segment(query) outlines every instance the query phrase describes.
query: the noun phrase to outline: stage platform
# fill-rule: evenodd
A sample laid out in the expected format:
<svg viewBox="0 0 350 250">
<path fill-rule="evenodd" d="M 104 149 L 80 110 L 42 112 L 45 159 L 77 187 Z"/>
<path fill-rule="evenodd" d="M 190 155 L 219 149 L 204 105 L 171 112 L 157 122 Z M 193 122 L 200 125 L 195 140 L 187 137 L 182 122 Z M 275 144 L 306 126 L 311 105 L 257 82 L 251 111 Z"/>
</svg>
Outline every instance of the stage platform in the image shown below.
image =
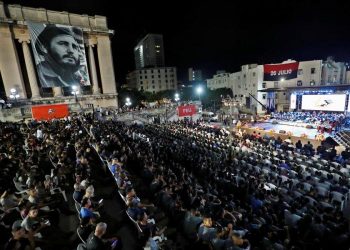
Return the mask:
<svg viewBox="0 0 350 250">
<path fill-rule="evenodd" d="M 250 125 L 253 127 L 257 127 L 262 128 L 266 131 L 273 130 L 277 133 L 281 130 L 283 130 L 287 132 L 285 133 L 291 132 L 293 136 L 300 137 L 304 134 L 306 134 L 308 139 L 315 139 L 318 133 L 316 128 L 307 128 L 299 123 L 300 124 L 296 123 L 295 124 L 291 123 L 279 123 L 275 124 L 269 121 L 267 122 L 258 122 Z M 324 132 L 324 138 L 326 138 L 331 135 L 330 134 L 326 132 Z"/>
</svg>

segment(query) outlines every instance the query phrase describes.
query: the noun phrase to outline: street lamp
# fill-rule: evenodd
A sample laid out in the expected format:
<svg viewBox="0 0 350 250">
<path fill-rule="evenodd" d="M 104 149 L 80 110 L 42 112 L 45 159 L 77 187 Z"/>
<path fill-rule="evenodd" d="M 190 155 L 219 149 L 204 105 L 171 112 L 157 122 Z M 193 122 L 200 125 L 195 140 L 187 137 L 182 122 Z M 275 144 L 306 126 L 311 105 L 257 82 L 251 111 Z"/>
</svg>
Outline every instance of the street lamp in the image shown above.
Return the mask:
<svg viewBox="0 0 350 250">
<path fill-rule="evenodd" d="M 74 85 L 73 87 L 72 85 L 72 92 L 71 92 L 75 97 L 75 101 L 78 102 L 77 95 L 78 93 L 79 95 L 78 87 Z"/>
<path fill-rule="evenodd" d="M 175 102 L 177 102 L 181 99 L 180 98 L 178 93 L 175 93 L 175 99 L 174 97 Z"/>
<path fill-rule="evenodd" d="M 126 98 L 126 103 L 124 104 L 128 107 L 131 106 L 132 102 L 131 104 L 131 101 L 129 97 Z"/>
<path fill-rule="evenodd" d="M 199 100 L 200 102 L 200 95 L 202 94 L 203 90 L 202 86 L 198 86 L 196 89 L 196 93 L 198 94 Z"/>
<path fill-rule="evenodd" d="M 11 88 L 10 90 L 11 94 L 10 95 L 10 99 L 14 99 L 15 101 L 16 104 L 17 102 L 17 98 L 21 97 L 18 95 L 20 94 L 18 94 L 16 89 L 15 88 Z"/>
</svg>

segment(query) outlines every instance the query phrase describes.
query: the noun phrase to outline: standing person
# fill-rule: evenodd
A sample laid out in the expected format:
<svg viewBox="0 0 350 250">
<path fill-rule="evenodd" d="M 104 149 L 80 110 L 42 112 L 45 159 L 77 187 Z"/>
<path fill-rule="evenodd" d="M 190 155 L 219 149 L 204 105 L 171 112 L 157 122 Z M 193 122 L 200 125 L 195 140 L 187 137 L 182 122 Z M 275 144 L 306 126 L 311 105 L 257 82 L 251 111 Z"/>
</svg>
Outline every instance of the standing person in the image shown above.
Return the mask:
<svg viewBox="0 0 350 250">
<path fill-rule="evenodd" d="M 82 31 L 76 28 L 64 27 L 48 24 L 36 39 L 34 48 L 37 53 L 36 60 L 39 79 L 42 87 L 66 87 L 73 86 L 88 85 L 87 69 L 85 65 L 81 65 L 81 61 L 85 54 L 80 48 L 80 46 L 77 37 L 82 37 Z"/>
</svg>

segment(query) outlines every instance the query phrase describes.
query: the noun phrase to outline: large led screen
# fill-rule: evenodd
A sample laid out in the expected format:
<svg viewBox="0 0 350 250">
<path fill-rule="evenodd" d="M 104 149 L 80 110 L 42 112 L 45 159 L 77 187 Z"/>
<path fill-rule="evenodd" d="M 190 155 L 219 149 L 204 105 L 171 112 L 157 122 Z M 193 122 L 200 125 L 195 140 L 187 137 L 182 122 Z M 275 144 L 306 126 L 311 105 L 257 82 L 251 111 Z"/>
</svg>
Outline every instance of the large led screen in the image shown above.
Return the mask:
<svg viewBox="0 0 350 250">
<path fill-rule="evenodd" d="M 86 60 L 83 35 L 82 29 L 76 27 L 53 24 L 48 24 L 28 22 L 28 25 L 31 38 L 31 42 L 40 84 L 42 88 L 53 87 L 69 87 L 74 85 L 79 86 L 83 86 L 90 85 Z"/>
<path fill-rule="evenodd" d="M 313 110 L 332 111 L 344 111 L 345 107 L 346 95 L 344 94 L 333 94 L 331 95 L 303 95 L 302 98 L 302 109 L 305 110 Z"/>
</svg>

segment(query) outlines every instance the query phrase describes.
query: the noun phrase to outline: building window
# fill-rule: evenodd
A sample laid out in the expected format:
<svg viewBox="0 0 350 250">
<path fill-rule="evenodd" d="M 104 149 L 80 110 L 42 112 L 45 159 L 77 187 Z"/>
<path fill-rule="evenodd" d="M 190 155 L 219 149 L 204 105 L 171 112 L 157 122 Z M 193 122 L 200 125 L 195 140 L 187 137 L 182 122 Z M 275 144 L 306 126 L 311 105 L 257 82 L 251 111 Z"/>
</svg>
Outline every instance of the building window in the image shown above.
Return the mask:
<svg viewBox="0 0 350 250">
<path fill-rule="evenodd" d="M 151 75 L 152 79 L 154 78 L 154 75 Z"/>
<path fill-rule="evenodd" d="M 143 84 L 143 81 L 140 81 L 140 84 Z"/>
<path fill-rule="evenodd" d="M 144 73 L 147 74 L 147 72 L 148 71 L 144 70 Z"/>
<path fill-rule="evenodd" d="M 161 78 L 161 75 L 158 75 L 158 78 Z"/>
<path fill-rule="evenodd" d="M 158 73 L 160 73 L 160 69 L 158 69 Z"/>
<path fill-rule="evenodd" d="M 166 74 L 165 77 L 166 78 L 169 76 Z"/>
<path fill-rule="evenodd" d="M 314 86 L 315 85 L 315 81 L 313 80 L 310 81 L 310 86 Z"/>
<path fill-rule="evenodd" d="M 311 74 L 315 74 L 316 73 L 316 69 L 315 68 L 311 68 Z"/>
<path fill-rule="evenodd" d="M 266 88 L 266 83 L 264 81 L 262 84 L 262 88 Z"/>
<path fill-rule="evenodd" d="M 152 75 L 153 74 L 153 70 L 151 70 Z"/>
<path fill-rule="evenodd" d="M 275 93 L 275 99 L 278 99 L 278 93 Z"/>
<path fill-rule="evenodd" d="M 152 84 L 153 83 L 156 81 L 152 80 Z"/>
<path fill-rule="evenodd" d="M 302 75 L 303 73 L 303 69 L 298 69 L 298 75 Z"/>
<path fill-rule="evenodd" d="M 257 76 L 256 75 L 255 71 L 254 73 L 253 71 L 253 77 Z"/>
<path fill-rule="evenodd" d="M 274 88 L 278 88 L 278 82 L 274 82 Z"/>
<path fill-rule="evenodd" d="M 144 90 L 143 87 L 142 85 L 140 89 L 143 90 Z"/>
<path fill-rule="evenodd" d="M 166 83 L 168 83 L 168 80 L 165 80 Z"/>
<path fill-rule="evenodd" d="M 158 83 L 161 83 L 161 80 L 158 80 Z"/>
<path fill-rule="evenodd" d="M 262 97 L 264 99 L 266 99 L 266 94 L 263 94 Z"/>
<path fill-rule="evenodd" d="M 283 94 L 284 95 L 286 95 L 285 91 Z"/>
<path fill-rule="evenodd" d="M 246 78 L 246 74 L 244 74 L 244 78 Z"/>
<path fill-rule="evenodd" d="M 147 75 L 145 75 L 145 79 L 147 79 Z"/>
<path fill-rule="evenodd" d="M 152 88 L 155 89 L 155 85 L 153 85 Z"/>
<path fill-rule="evenodd" d="M 302 86 L 302 81 L 300 80 L 297 81 L 297 86 Z"/>
<path fill-rule="evenodd" d="M 140 76 L 140 79 L 142 79 L 142 76 Z"/>
<path fill-rule="evenodd" d="M 238 76 L 237 79 L 240 80 L 240 76 Z"/>
<path fill-rule="evenodd" d="M 165 69 L 165 73 L 167 73 L 167 69 Z"/>
</svg>

